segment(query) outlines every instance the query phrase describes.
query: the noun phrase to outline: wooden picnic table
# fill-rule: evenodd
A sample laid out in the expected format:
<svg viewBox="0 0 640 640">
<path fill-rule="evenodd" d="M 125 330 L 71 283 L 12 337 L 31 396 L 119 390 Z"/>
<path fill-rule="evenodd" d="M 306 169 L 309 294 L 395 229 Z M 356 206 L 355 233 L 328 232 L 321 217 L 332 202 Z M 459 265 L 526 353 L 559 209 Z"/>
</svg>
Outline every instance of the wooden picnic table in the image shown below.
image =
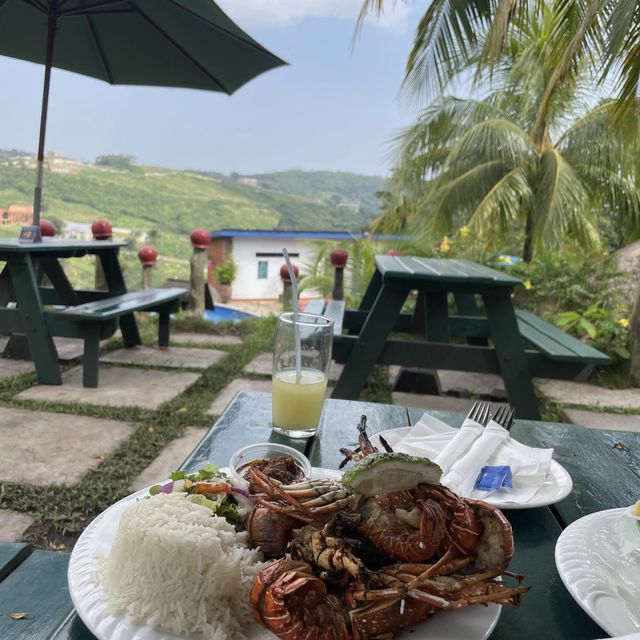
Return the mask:
<svg viewBox="0 0 640 640">
<path fill-rule="evenodd" d="M 19 352 L 19 357 L 32 357 L 40 384 L 62 384 L 53 336 L 81 338 L 85 341 L 84 386 L 98 386 L 98 348 L 100 339 L 109 337 L 120 327 L 124 342 L 128 346 L 141 345 L 141 340 L 133 312 L 142 309 L 161 310 L 160 343 L 168 346 L 169 313 L 177 309 L 180 299 L 187 291 L 182 289 L 152 290 L 128 293 L 118 256 L 120 249 L 127 246 L 126 242 L 105 240 L 81 241 L 50 238 L 38 243 L 27 243 L 12 239 L 0 239 L 0 260 L 6 263 L 0 275 L 0 332 L 13 334 L 6 352 Z M 95 254 L 100 261 L 107 286 L 107 290 L 75 289 L 66 276 L 61 260 Z"/>
<path fill-rule="evenodd" d="M 540 415 L 531 376 L 568 379 L 588 376 L 595 364 L 610 364 L 608 357 L 528 312 L 515 310 L 511 298 L 514 288 L 523 284 L 520 280 L 505 273 L 468 260 L 389 256 L 375 257 L 376 269 L 358 309 L 345 311 L 343 325 L 348 334 L 334 337 L 334 359 L 346 363 L 332 394 L 332 398 L 357 399 L 375 363 L 435 369 L 447 369 L 502 374 L 510 404 L 515 408 L 517 417 L 538 420 Z M 413 313 L 402 313 L 412 291 L 417 293 Z M 419 334 L 419 339 L 390 338 L 392 332 Z M 457 314 L 450 314 L 450 306 L 457 307 Z M 534 347 L 525 349 L 525 341 Z"/>
<path fill-rule="evenodd" d="M 640 494 L 640 434 L 589 429 L 574 425 L 516 420 L 511 432 L 515 438 L 529 445 L 555 448 L 554 458 L 568 470 L 574 481 L 573 492 L 557 505 L 532 509 L 504 511 L 514 529 L 516 552 L 509 568 L 526 576 L 524 583 L 532 587 L 518 609 L 503 608 L 497 627 L 491 636 L 492 640 L 591 640 L 608 636 L 578 606 L 564 587 L 555 568 L 554 551 L 557 538 L 568 524 L 589 513 L 632 504 Z M 181 467 L 192 472 L 209 462 L 225 467 L 235 449 L 251 443 L 268 441 L 285 442 L 306 453 L 314 466 L 336 469 L 342 459 L 339 447 L 354 446 L 357 438 L 356 424 L 362 414 L 367 414 L 370 433 L 413 424 L 422 416 L 423 411 L 395 405 L 386 405 L 340 400 L 326 400 L 317 436 L 307 441 L 291 441 L 271 432 L 271 394 L 241 391 Z M 69 555 L 38 550 L 26 557 L 24 547 L 0 545 L 0 638 L 7 640 L 93 640 L 92 635 L 73 611 L 66 589 L 66 566 Z M 465 416 L 449 412 L 428 411 L 452 426 L 460 426 Z M 12 621 L 8 615 L 15 611 L 32 611 L 32 620 Z"/>
</svg>

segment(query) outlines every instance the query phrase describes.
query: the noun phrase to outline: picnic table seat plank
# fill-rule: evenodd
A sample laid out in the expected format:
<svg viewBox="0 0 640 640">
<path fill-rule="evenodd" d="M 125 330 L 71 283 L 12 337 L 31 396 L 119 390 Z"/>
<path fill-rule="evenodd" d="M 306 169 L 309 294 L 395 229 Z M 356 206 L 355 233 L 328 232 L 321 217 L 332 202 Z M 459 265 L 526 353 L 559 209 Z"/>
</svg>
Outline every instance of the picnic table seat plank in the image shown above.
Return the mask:
<svg viewBox="0 0 640 640">
<path fill-rule="evenodd" d="M 337 300 L 312 299 L 306 305 L 304 311 L 306 313 L 326 316 L 334 321 L 333 333 L 335 337 L 342 334 L 343 323 L 345 311 L 345 302 Z"/>
<path fill-rule="evenodd" d="M 0 583 L 0 639 L 5 640 L 33 640 L 48 639 L 55 630 L 59 628 L 72 610 L 73 606 L 69 595 L 67 581 L 68 553 L 60 553 L 41 550 L 34 550 L 26 560 Z M 26 612 L 30 614 L 28 618 L 17 620 L 11 619 L 11 614 L 17 612 Z"/>
<path fill-rule="evenodd" d="M 525 310 L 515 310 L 516 315 L 521 335 L 532 343 L 552 359 L 569 361 L 578 359 L 587 363 L 602 364 L 610 364 L 611 360 L 608 356 L 568 334 L 530 312 Z"/>
<path fill-rule="evenodd" d="M 323 312 L 325 307 L 325 303 L 324 299 L 311 299 L 306 305 L 304 312 L 312 314 L 321 315 Z"/>
<path fill-rule="evenodd" d="M 28 544 L 22 543 L 2 543 L 0 546 L 0 582 L 27 558 L 31 552 L 31 548 Z"/>
<path fill-rule="evenodd" d="M 178 300 L 185 294 L 187 290 L 178 288 L 166 289 L 159 288 L 131 292 L 74 306 L 70 306 L 55 313 L 68 318 L 83 319 L 101 319 L 108 320 L 131 312 L 149 309 Z"/>
</svg>

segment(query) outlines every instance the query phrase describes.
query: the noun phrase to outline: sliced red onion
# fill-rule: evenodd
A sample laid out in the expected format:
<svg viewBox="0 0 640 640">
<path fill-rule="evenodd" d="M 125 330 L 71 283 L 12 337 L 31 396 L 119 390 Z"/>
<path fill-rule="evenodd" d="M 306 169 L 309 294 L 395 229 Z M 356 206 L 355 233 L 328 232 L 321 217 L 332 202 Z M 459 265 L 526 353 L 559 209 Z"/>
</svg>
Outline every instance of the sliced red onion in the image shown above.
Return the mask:
<svg viewBox="0 0 640 640">
<path fill-rule="evenodd" d="M 172 482 L 166 484 L 161 486 L 157 491 L 157 494 L 163 493 L 164 494 L 171 494 L 173 490 L 174 484 L 173 480 Z"/>
<path fill-rule="evenodd" d="M 246 490 L 238 487 L 231 486 L 231 493 L 244 499 L 249 502 L 251 506 L 255 506 L 256 502 L 256 498 Z"/>
</svg>

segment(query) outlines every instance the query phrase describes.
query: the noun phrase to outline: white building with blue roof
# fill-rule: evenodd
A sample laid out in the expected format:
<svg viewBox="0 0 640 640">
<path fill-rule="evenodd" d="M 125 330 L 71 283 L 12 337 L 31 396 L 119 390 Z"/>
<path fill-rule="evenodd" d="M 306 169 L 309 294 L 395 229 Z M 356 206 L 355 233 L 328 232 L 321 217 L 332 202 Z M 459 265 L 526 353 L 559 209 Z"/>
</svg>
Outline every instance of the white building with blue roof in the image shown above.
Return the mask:
<svg viewBox="0 0 640 640">
<path fill-rule="evenodd" d="M 316 231 L 254 230 L 220 229 L 211 232 L 212 240 L 209 253 L 211 260 L 211 274 L 215 273 L 215 267 L 227 258 L 232 257 L 237 266 L 237 274 L 232 286 L 232 300 L 276 300 L 282 293 L 283 286 L 280 277 L 280 269 L 284 262 L 282 248 L 287 249 L 294 263 L 300 271 L 300 276 L 305 274 L 305 266 L 314 263 L 316 247 L 309 240 L 320 240 L 339 242 L 362 238 L 362 234 L 354 234 L 347 232 Z M 301 293 L 301 297 L 317 297 L 317 293 L 308 290 Z"/>
</svg>

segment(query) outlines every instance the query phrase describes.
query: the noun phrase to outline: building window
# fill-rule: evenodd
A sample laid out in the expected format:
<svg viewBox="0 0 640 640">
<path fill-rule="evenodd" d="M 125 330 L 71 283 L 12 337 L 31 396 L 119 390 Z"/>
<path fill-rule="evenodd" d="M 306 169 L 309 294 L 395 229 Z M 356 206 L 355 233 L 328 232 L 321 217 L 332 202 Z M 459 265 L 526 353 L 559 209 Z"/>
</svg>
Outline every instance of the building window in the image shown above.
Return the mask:
<svg viewBox="0 0 640 640">
<path fill-rule="evenodd" d="M 268 275 L 268 262 L 266 261 L 258 261 L 258 279 L 267 279 Z"/>
</svg>

